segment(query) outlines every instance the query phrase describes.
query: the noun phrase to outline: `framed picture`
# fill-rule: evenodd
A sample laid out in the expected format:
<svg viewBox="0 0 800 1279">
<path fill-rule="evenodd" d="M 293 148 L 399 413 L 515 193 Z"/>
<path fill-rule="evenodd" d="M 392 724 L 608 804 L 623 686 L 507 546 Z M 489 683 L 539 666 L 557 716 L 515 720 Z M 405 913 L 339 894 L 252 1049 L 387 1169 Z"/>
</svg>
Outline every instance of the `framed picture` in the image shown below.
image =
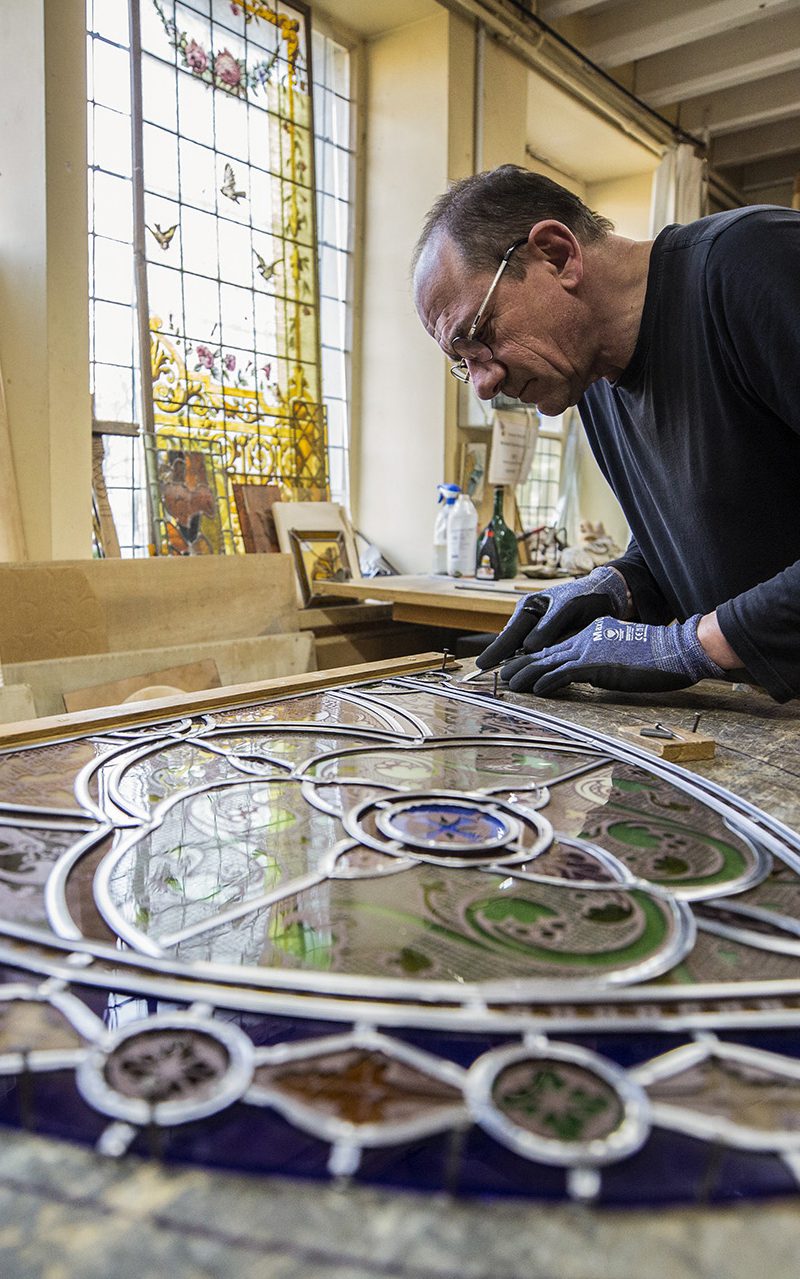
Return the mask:
<svg viewBox="0 0 800 1279">
<path fill-rule="evenodd" d="M 314 544 L 323 549 L 325 540 L 328 544 L 335 542 L 343 548 L 342 565 L 347 571 L 338 577 L 328 577 L 324 580 L 361 579 L 361 573 L 353 528 L 343 507 L 337 503 L 308 501 L 300 502 L 275 502 L 272 510 L 280 548 L 283 552 L 292 554 L 295 558 L 298 602 L 303 606 L 308 606 L 309 600 L 308 584 L 311 579 L 301 568 L 298 562 L 294 539 L 294 534 L 299 531 L 301 537 L 323 534 L 323 542 Z M 323 580 L 324 565 L 319 565 L 317 581 Z"/>
<path fill-rule="evenodd" d="M 313 606 L 319 603 L 330 603 L 332 597 L 318 595 L 315 591 L 315 583 L 345 581 L 351 578 L 351 568 L 344 535 L 341 530 L 305 530 L 293 529 L 288 533 L 297 576 L 305 606 Z"/>
<path fill-rule="evenodd" d="M 281 489 L 276 485 L 233 482 L 232 486 L 233 494 L 246 553 L 278 553 L 280 548 L 272 510 L 274 503 L 281 500 Z"/>
</svg>

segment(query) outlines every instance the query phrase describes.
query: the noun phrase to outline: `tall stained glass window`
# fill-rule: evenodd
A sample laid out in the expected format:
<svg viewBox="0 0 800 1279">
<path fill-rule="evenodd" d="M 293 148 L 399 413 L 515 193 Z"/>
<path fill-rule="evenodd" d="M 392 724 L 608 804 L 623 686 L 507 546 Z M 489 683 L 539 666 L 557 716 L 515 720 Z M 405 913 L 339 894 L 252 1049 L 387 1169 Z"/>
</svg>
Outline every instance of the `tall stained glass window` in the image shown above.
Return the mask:
<svg viewBox="0 0 800 1279">
<path fill-rule="evenodd" d="M 270 483 L 285 497 L 315 499 L 329 496 L 326 414 L 322 397 L 309 36 L 304 8 L 245 0 L 131 0 L 130 7 L 121 0 L 89 0 L 90 240 L 95 417 L 105 443 L 104 471 L 123 555 L 147 553 L 148 543 L 163 553 L 213 553 L 243 550 L 236 496 L 238 485 Z M 138 352 L 146 348 L 151 368 L 140 379 Z"/>
<path fill-rule="evenodd" d="M 326 412 L 331 499 L 349 505 L 348 479 L 351 330 L 353 280 L 354 196 L 353 101 L 350 52 L 325 31 L 313 31 L 313 83 L 315 130 L 318 253 L 320 284 L 320 318 L 323 402 Z"/>
</svg>

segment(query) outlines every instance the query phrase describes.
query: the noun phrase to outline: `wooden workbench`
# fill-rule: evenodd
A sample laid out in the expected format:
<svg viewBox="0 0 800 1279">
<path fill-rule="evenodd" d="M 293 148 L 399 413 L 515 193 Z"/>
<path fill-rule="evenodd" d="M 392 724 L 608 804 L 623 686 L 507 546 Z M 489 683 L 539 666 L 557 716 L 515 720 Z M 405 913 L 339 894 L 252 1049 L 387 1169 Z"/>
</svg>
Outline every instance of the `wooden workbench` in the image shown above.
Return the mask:
<svg viewBox="0 0 800 1279">
<path fill-rule="evenodd" d="M 474 579 L 455 579 L 445 576 L 423 575 L 399 575 L 344 582 L 314 582 L 316 594 L 345 599 L 372 600 L 391 603 L 393 620 L 471 631 L 499 632 L 507 621 L 520 597 L 526 593 L 544 590 L 553 585 L 553 579 L 532 579 L 523 577 L 479 586 Z M 561 583 L 569 578 L 557 578 Z"/>
</svg>

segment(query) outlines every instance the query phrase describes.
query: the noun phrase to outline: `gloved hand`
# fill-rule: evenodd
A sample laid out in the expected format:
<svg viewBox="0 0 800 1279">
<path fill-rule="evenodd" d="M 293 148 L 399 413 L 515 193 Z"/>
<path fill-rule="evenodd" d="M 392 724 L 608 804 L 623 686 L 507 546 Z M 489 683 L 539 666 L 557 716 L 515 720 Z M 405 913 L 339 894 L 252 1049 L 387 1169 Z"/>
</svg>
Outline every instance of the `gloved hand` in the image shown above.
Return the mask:
<svg viewBox="0 0 800 1279">
<path fill-rule="evenodd" d="M 540 593 L 525 596 L 519 603 L 509 621 L 497 637 L 475 660 L 480 670 L 487 670 L 511 658 L 521 649 L 528 653 L 535 652 L 579 631 L 591 621 L 604 615 L 624 617 L 628 606 L 628 591 L 623 577 L 609 566 L 601 566 L 582 578 L 558 584 Z"/>
<path fill-rule="evenodd" d="M 573 682 L 583 682 L 607 689 L 631 691 L 660 691 L 684 688 L 703 678 L 725 678 L 725 673 L 705 652 L 697 637 L 698 613 L 682 624 L 655 626 L 637 622 L 624 622 L 608 616 L 599 618 L 577 634 L 534 655 L 522 655 L 502 667 L 501 678 L 513 692 L 532 692 L 540 696 L 548 696 Z"/>
</svg>

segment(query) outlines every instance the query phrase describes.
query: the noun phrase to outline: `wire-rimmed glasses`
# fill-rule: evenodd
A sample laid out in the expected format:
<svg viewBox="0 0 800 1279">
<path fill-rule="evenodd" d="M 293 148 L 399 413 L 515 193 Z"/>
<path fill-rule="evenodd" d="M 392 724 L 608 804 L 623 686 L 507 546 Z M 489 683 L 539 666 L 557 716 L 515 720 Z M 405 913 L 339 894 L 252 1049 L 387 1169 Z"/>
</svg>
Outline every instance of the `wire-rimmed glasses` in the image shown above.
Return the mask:
<svg viewBox="0 0 800 1279">
<path fill-rule="evenodd" d="M 493 360 L 492 350 L 487 344 L 474 338 L 484 318 L 489 303 L 514 251 L 527 242 L 528 236 L 515 241 L 504 254 L 486 295 L 466 335 L 453 338 L 450 344 L 460 359 L 451 365 L 450 372 L 456 379 L 463 383 L 469 383 L 470 377 L 467 361 L 471 360 L 484 363 Z"/>
</svg>

